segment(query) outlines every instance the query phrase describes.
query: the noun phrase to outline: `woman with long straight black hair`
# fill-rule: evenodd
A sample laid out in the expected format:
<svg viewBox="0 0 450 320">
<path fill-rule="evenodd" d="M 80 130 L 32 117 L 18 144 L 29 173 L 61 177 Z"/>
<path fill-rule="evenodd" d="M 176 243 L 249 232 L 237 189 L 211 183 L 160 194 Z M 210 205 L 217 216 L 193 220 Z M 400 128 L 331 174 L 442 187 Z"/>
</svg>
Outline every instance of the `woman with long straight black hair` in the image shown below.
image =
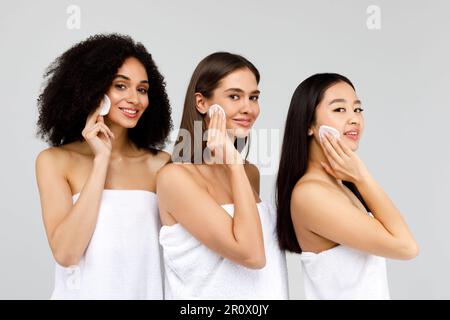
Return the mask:
<svg viewBox="0 0 450 320">
<path fill-rule="evenodd" d="M 314 75 L 303 81 L 294 92 L 287 117 L 277 182 L 277 230 L 280 248 L 300 254 L 304 275 L 306 298 L 311 299 L 390 299 L 384 257 L 396 259 L 413 259 L 418 253 L 418 247 L 399 211 L 356 154 L 364 127 L 363 109 L 350 80 L 340 74 L 327 73 Z"/>
</svg>

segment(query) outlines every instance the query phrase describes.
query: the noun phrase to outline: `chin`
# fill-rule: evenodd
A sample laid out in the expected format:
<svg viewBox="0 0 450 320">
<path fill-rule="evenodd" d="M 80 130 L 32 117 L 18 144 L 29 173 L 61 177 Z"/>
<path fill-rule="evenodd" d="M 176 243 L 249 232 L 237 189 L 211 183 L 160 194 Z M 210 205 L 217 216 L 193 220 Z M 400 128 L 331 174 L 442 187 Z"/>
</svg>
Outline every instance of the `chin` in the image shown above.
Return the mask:
<svg viewBox="0 0 450 320">
<path fill-rule="evenodd" d="M 131 129 L 137 126 L 138 121 L 123 121 L 121 118 L 121 121 L 117 121 L 113 120 L 111 121 L 122 127 L 127 129 Z"/>
<path fill-rule="evenodd" d="M 249 136 L 250 130 L 250 129 L 237 128 L 233 130 L 236 138 L 245 138 Z"/>
<path fill-rule="evenodd" d="M 354 142 L 350 144 L 349 143 L 349 148 L 354 152 L 356 152 L 357 151 L 359 147 L 359 143 L 355 142 L 357 143 Z"/>
<path fill-rule="evenodd" d="M 344 137 L 344 139 L 342 140 L 347 147 L 354 152 L 358 150 L 359 146 L 359 140 L 355 141 L 348 138 Z"/>
</svg>

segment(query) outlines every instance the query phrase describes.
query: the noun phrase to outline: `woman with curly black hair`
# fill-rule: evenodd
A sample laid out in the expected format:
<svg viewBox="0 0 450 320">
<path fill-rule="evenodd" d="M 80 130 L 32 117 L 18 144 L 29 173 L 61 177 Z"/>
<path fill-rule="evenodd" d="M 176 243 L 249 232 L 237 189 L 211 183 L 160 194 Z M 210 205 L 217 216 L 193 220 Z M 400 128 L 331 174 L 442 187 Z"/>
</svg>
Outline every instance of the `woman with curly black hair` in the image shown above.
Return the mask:
<svg viewBox="0 0 450 320">
<path fill-rule="evenodd" d="M 157 172 L 171 157 L 161 150 L 172 127 L 170 106 L 165 89 L 165 83 L 152 58 L 143 45 L 135 42 L 128 36 L 111 34 L 93 36 L 75 45 L 55 60 L 45 74 L 47 81 L 38 103 L 39 108 L 38 133 L 52 146 L 39 154 L 36 161 L 36 174 L 40 195 L 43 219 L 49 243 L 56 262 L 55 288 L 51 296 L 55 299 L 161 299 L 163 295 L 162 275 L 158 235 L 160 225 L 157 205 L 155 177 Z M 108 100 L 110 108 L 108 113 L 102 107 Z"/>
</svg>

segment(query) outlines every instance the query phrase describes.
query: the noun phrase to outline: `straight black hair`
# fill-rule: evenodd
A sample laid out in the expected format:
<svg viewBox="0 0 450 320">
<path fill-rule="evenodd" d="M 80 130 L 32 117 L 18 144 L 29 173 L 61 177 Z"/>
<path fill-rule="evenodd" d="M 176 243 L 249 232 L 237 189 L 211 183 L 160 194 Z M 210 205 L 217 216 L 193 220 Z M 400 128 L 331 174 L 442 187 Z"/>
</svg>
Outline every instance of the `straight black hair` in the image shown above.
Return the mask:
<svg viewBox="0 0 450 320">
<path fill-rule="evenodd" d="M 323 98 L 325 91 L 331 86 L 340 82 L 345 82 L 355 89 L 353 85 L 349 79 L 341 75 L 334 73 L 323 73 L 313 75 L 302 82 L 296 89 L 291 100 L 287 116 L 278 173 L 276 183 L 277 230 L 279 245 L 282 250 L 286 250 L 297 253 L 303 252 L 296 237 L 292 220 L 290 208 L 291 204 L 291 196 L 294 186 L 298 181 L 306 172 L 309 154 L 309 145 L 312 137 L 308 135 L 308 130 L 315 122 L 315 112 L 318 105 Z M 349 188 L 358 198 L 368 211 L 370 211 L 362 197 L 354 184 L 344 180 L 343 184 Z"/>
</svg>

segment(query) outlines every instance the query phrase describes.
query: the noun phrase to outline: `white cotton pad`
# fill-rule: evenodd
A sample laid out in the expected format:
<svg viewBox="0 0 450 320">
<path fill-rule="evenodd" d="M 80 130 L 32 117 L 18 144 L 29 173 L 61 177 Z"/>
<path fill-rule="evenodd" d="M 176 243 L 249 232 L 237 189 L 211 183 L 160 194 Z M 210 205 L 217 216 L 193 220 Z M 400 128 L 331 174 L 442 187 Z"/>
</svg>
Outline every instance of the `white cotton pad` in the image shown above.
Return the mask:
<svg viewBox="0 0 450 320">
<path fill-rule="evenodd" d="M 340 137 L 340 134 L 338 130 L 332 127 L 324 125 L 321 125 L 319 129 L 319 137 L 321 141 L 324 138 L 325 132 L 329 133 L 337 139 L 341 138 Z"/>
<path fill-rule="evenodd" d="M 219 105 L 217 104 L 213 104 L 215 105 L 210 106 L 208 110 L 208 113 L 209 117 L 213 117 L 212 116 L 213 111 L 218 110 L 219 110 L 223 117 L 225 118 L 225 112 L 223 108 Z"/>
<path fill-rule="evenodd" d="M 105 94 L 103 99 L 102 100 L 101 105 L 101 109 L 99 114 L 100 116 L 104 116 L 108 114 L 111 106 L 111 102 L 108 96 Z"/>
</svg>

